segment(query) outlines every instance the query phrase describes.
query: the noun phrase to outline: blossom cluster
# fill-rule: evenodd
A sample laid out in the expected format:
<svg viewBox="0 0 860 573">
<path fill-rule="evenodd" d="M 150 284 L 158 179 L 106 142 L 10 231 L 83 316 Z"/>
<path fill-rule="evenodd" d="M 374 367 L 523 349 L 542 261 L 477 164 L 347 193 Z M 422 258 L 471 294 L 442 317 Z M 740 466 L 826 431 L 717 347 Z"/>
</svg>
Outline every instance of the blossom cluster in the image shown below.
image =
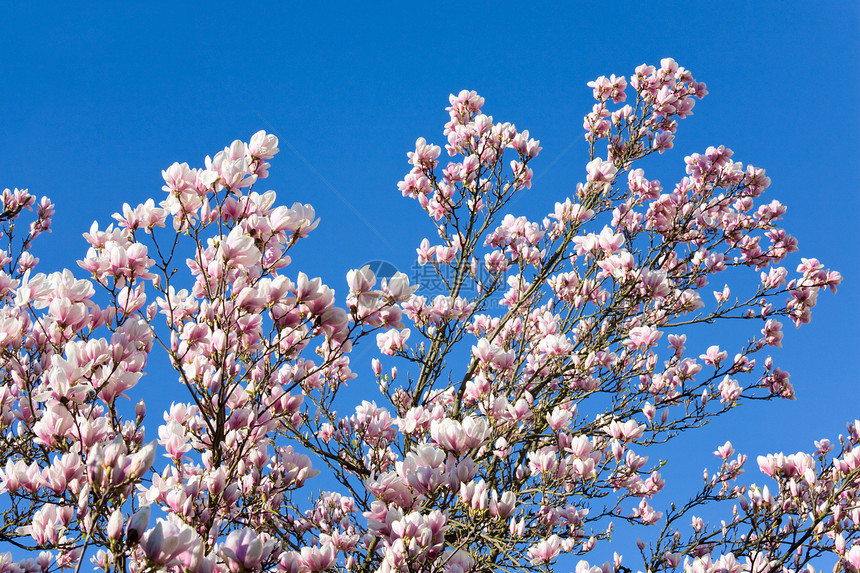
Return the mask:
<svg viewBox="0 0 860 573">
<path fill-rule="evenodd" d="M 814 258 L 803 258 L 792 277 L 785 262 L 799 244 L 778 224 L 787 207 L 762 198 L 771 182 L 763 169 L 739 163 L 722 145 L 684 157 L 680 181 L 666 189 L 635 163 L 672 148 L 674 133 L 708 90 L 672 59 L 656 67 L 642 64 L 631 77 L 603 76 L 588 84 L 597 103 L 583 121 L 590 154 L 579 183 L 540 221 L 504 212 L 512 198 L 529 190 L 541 144 L 526 131 L 483 113 L 484 99 L 471 90 L 450 95 L 444 149 L 419 137 L 398 190 L 425 211 L 436 234 L 417 245 L 418 262 L 445 290 L 430 301 L 402 272 L 380 280 L 368 266 L 348 271 L 343 296 L 319 279 L 291 269 L 290 251 L 320 224 L 310 204 L 279 205 L 274 191 L 258 192 L 279 146 L 276 136 L 260 132 L 205 159 L 202 168 L 176 163 L 163 171 L 163 197 L 124 208 L 104 230 L 96 222 L 84 236 L 90 247 L 76 271 L 39 273 L 30 243 L 50 226 L 54 206 L 21 190 L 3 192 L 0 225 L 13 246 L 14 222 L 35 206 L 35 219 L 15 252 L 0 251 L 0 485 L 5 517 L 0 536 L 37 556 L 20 560 L 0 556 L 0 571 L 54 571 L 79 568 L 84 559 L 105 572 L 251 572 L 548 570 L 565 554 L 578 556 L 577 573 L 627 571 L 617 550 L 612 562 L 592 566 L 586 558 L 608 545 L 616 522 L 642 529 L 639 552 L 648 571 L 798 571 L 827 554 L 848 570 L 860 570 L 860 421 L 836 445 L 822 439 L 811 452 L 757 458 L 768 485 L 741 485 L 747 459 L 727 442 L 715 452 L 721 463 L 691 500 L 673 505 L 662 499 L 666 483 L 654 448 L 750 401 L 796 397 L 789 375 L 765 352 L 784 343 L 783 320 L 804 326 L 825 289 L 835 292 L 843 277 Z M 150 413 L 142 401 L 130 409 L 121 398 L 136 396 L 154 357 L 164 357 L 185 393 L 164 412 Z M 688 343 L 685 327 L 728 319 L 750 325 L 748 342 L 732 348 Z M 750 282 L 707 293 L 719 275 L 737 277 L 746 270 Z M 351 358 L 360 343 L 379 350 L 368 366 Z M 344 410 L 349 385 L 361 385 L 362 402 Z M 701 518 L 711 504 L 728 512 L 719 524 Z M 323 471 L 338 485 L 321 486 Z"/>
</svg>

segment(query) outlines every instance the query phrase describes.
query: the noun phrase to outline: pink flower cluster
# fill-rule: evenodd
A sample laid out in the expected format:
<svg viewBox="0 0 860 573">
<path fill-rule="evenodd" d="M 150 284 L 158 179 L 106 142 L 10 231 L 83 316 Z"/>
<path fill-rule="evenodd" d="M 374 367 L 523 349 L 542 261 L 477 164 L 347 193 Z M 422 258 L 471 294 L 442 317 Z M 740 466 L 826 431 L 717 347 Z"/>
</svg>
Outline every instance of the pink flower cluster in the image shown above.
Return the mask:
<svg viewBox="0 0 860 573">
<path fill-rule="evenodd" d="M 163 171 L 163 198 L 123 208 L 106 229 L 95 223 L 84 236 L 90 246 L 77 271 L 39 273 L 31 242 L 49 228 L 54 206 L 21 190 L 3 192 L 0 226 L 13 251 L 0 251 L 0 484 L 5 520 L 0 536 L 37 556 L 17 561 L 0 555 L 0 572 L 76 570 L 85 558 L 105 572 L 249 572 L 546 570 L 565 554 L 582 556 L 607 546 L 616 522 L 627 522 L 652 539 L 638 547 L 648 571 L 798 571 L 828 553 L 845 569 L 860 571 L 860 421 L 836 445 L 822 439 L 813 451 L 762 456 L 757 460 L 767 485 L 740 485 L 747 457 L 727 442 L 716 450 L 720 469 L 705 473 L 703 489 L 687 502 L 668 503 L 658 447 L 747 401 L 796 397 L 789 375 L 761 351 L 786 344 L 781 318 L 805 325 L 825 288 L 835 292 L 843 277 L 812 258 L 802 258 L 795 277 L 780 263 L 798 249 L 796 240 L 777 225 L 787 208 L 761 199 L 771 182 L 762 169 L 741 164 L 721 145 L 683 158 L 680 181 L 666 189 L 636 162 L 672 148 L 675 131 L 708 90 L 671 58 L 658 66 L 641 65 L 630 78 L 601 76 L 589 84 L 597 103 L 583 121 L 590 150 L 582 181 L 539 222 L 505 213 L 512 198 L 530 188 L 540 145 L 528 132 L 484 114 L 484 99 L 470 90 L 449 97 L 445 150 L 419 137 L 398 190 L 418 202 L 438 238 L 417 245 L 418 262 L 439 279 L 444 291 L 431 296 L 401 273 L 380 280 L 369 267 L 348 271 L 341 298 L 321 279 L 290 269 L 291 251 L 320 224 L 310 204 L 279 205 L 274 191 L 255 191 L 278 150 L 278 138 L 260 131 L 246 143 L 236 141 L 195 168 L 177 162 Z M 148 413 L 145 403 L 126 404 L 145 383 L 149 357 L 163 357 L 176 374 L 172 383 L 183 392 L 166 412 Z M 688 342 L 684 327 L 727 319 L 752 322 L 748 341 L 733 348 Z M 703 288 L 729 269 L 753 271 L 753 279 L 702 297 Z M 600 567 L 580 559 L 576 573 L 622 571 L 618 553 Z M 735 503 L 720 523 L 704 521 L 706 506 Z M 356 367 L 353 348 L 374 342 L 379 355 Z M 15 222 L 36 208 L 25 237 L 15 237 Z M 362 402 L 350 408 L 347 384 L 358 384 Z"/>
</svg>

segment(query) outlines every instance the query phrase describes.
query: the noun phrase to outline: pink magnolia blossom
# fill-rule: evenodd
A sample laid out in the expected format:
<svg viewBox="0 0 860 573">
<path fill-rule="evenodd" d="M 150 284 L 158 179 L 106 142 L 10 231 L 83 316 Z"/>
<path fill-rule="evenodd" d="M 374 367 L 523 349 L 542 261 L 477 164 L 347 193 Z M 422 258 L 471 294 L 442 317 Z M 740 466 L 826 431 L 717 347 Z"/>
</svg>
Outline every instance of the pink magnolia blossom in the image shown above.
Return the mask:
<svg viewBox="0 0 860 573">
<path fill-rule="evenodd" d="M 0 556 L 0 571 L 75 569 L 84 555 L 105 572 L 170 571 L 482 571 L 562 568 L 561 554 L 605 551 L 619 519 L 642 533 L 643 570 L 681 567 L 694 572 L 796 570 L 811 566 L 811 555 L 831 552 L 838 566 L 859 571 L 860 420 L 837 440 L 818 440 L 806 451 L 757 457 L 764 484 L 744 483 L 746 456 L 725 440 L 699 491 L 681 507 L 666 499 L 671 472 L 661 470 L 669 443 L 746 402 L 796 398 L 790 375 L 762 350 L 790 343 L 782 322 L 804 325 L 843 276 L 812 256 L 791 262 L 799 242 L 779 226 L 787 207 L 765 196 L 772 181 L 760 167 L 742 165 L 723 145 L 688 155 L 670 184 L 647 178 L 643 159 L 672 150 L 676 131 L 708 89 L 670 57 L 656 66 L 640 65 L 630 77 L 601 76 L 588 84 L 597 102 L 582 120 L 588 145 L 587 180 L 550 201 L 554 209 L 536 220 L 509 212 L 525 189 L 538 184 L 532 165 L 542 148 L 529 132 L 485 113 L 483 97 L 468 89 L 450 96 L 444 146 L 418 138 L 397 194 L 415 201 L 439 237 L 416 247 L 418 286 L 404 272 L 380 278 L 367 266 L 346 273 L 346 290 L 292 267 L 294 254 L 321 222 L 311 204 L 280 204 L 276 192 L 259 190 L 280 142 L 263 131 L 220 149 L 196 168 L 176 162 L 163 171 L 162 198 L 123 206 L 106 229 L 95 222 L 83 236 L 89 246 L 77 271 L 45 272 L 32 240 L 51 228 L 55 204 L 19 189 L 2 192 L 0 271 L 0 450 L 0 492 L 6 517 L 0 536 L 37 557 Z M 714 344 L 705 325 L 730 319 L 748 334 Z M 137 400 L 143 387 L 169 393 L 172 403 L 163 413 Z M 576 573 L 607 573 L 628 567 L 616 551 L 603 566 L 579 561 Z M 164 360 L 174 374 L 152 381 L 150 359 Z M 722 281 L 713 303 L 701 293 Z M 733 500 L 721 519 L 720 501 Z"/>
<path fill-rule="evenodd" d="M 528 556 L 532 563 L 548 563 L 557 557 L 561 549 L 561 540 L 557 535 L 553 535 L 528 549 Z"/>
<path fill-rule="evenodd" d="M 604 182 L 609 183 L 613 182 L 617 171 L 617 169 L 612 162 L 602 160 L 601 158 L 596 158 L 587 164 L 588 181 L 596 183 Z"/>
<path fill-rule="evenodd" d="M 400 331 L 392 329 L 382 333 L 377 333 L 377 345 L 382 353 L 388 355 L 393 355 L 397 352 L 406 349 L 406 343 L 411 333 L 410 329 L 404 329 Z"/>
</svg>

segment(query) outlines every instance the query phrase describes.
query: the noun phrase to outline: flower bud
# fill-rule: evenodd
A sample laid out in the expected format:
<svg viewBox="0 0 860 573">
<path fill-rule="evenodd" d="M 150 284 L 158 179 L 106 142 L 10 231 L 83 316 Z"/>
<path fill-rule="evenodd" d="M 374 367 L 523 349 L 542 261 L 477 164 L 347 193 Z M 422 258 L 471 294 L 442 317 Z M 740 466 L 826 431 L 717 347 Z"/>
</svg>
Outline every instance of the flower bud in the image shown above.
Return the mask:
<svg viewBox="0 0 860 573">
<path fill-rule="evenodd" d="M 109 518 L 106 530 L 108 537 L 113 540 L 119 539 L 122 533 L 123 519 L 123 514 L 119 509 L 115 509 Z"/>
<path fill-rule="evenodd" d="M 498 510 L 499 514 L 502 518 L 506 518 L 513 514 L 516 508 L 516 494 L 511 491 L 507 491 L 502 494 L 501 499 L 498 505 Z"/>
<path fill-rule="evenodd" d="M 150 506 L 146 505 L 141 508 L 131 516 L 126 526 L 126 536 L 129 543 L 132 544 L 137 543 L 142 537 L 148 526 L 151 510 Z"/>
<path fill-rule="evenodd" d="M 127 471 L 127 478 L 134 480 L 140 478 L 152 465 L 155 458 L 157 442 L 153 440 L 133 455 Z"/>
<path fill-rule="evenodd" d="M 112 442 L 108 446 L 104 448 L 104 462 L 105 467 L 110 467 L 112 468 L 120 466 L 120 457 L 127 453 L 127 449 L 124 441 L 122 435 L 117 435 Z"/>
<path fill-rule="evenodd" d="M 89 497 L 90 489 L 90 483 L 85 483 L 81 488 L 80 492 L 78 492 L 78 505 L 77 509 L 78 519 L 82 518 L 86 516 L 88 512 Z"/>
<path fill-rule="evenodd" d="M 624 448 L 621 443 L 617 440 L 612 440 L 611 445 L 611 449 L 614 459 L 619 462 L 622 458 L 624 453 Z"/>
<path fill-rule="evenodd" d="M 844 537 L 842 533 L 838 533 L 834 540 L 834 547 L 838 555 L 844 555 L 846 544 Z"/>
<path fill-rule="evenodd" d="M 204 482 L 211 496 L 217 496 L 224 490 L 225 484 L 225 474 L 223 468 L 219 467 L 213 471 L 205 478 Z"/>
<path fill-rule="evenodd" d="M 104 478 L 104 454 L 101 445 L 98 444 L 90 450 L 87 459 L 87 476 L 89 484 L 96 486 L 101 486 Z"/>
<path fill-rule="evenodd" d="M 643 413 L 648 421 L 650 422 L 653 420 L 656 413 L 655 407 L 650 402 L 646 402 L 642 409 Z"/>
</svg>

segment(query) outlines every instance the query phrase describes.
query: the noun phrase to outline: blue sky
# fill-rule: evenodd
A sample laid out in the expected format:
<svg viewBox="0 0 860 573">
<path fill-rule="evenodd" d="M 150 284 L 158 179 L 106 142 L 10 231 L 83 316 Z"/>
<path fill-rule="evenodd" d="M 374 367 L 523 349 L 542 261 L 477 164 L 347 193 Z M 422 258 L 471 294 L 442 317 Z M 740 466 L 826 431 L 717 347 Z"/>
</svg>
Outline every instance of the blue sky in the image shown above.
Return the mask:
<svg viewBox="0 0 860 573">
<path fill-rule="evenodd" d="M 860 167 L 860 116 L 855 99 L 860 90 L 860 9 L 855 2 L 761 2 L 677 3 L 656 1 L 603 3 L 435 3 L 425 5 L 333 3 L 324 8 L 289 3 L 127 3 L 59 9 L 57 3 L 7 3 L 0 10 L 0 187 L 20 187 L 53 198 L 57 208 L 53 232 L 36 248 L 45 272 L 70 267 L 87 252 L 81 235 L 95 218 L 105 225 L 124 202 L 135 205 L 150 197 L 162 199 L 160 171 L 176 161 L 200 167 L 204 157 L 261 129 L 277 133 L 282 142 L 265 186 L 277 190 L 280 202 L 312 203 L 323 222 L 294 257 L 294 268 L 323 278 L 342 295 L 346 270 L 379 258 L 405 269 L 412 264 L 417 243 L 434 230 L 415 202 L 401 198 L 395 186 L 407 171 L 406 155 L 419 135 L 442 145 L 448 93 L 473 88 L 486 98 L 485 112 L 529 130 L 545 149 L 534 163 L 535 185 L 512 210 L 539 220 L 585 179 L 586 149 L 581 124 L 593 101 L 585 82 L 609 73 L 629 75 L 637 64 L 673 57 L 711 91 L 680 128 L 674 150 L 652 163 L 665 188 L 683 176 L 683 156 L 720 143 L 733 149 L 738 160 L 766 168 L 773 182 L 770 194 L 790 207 L 784 225 L 800 242 L 801 255 L 817 257 L 846 277 L 837 296 L 822 295 L 811 325 L 795 332 L 790 326 L 777 361 L 792 374 L 799 400 L 745 407 L 707 431 L 686 439 L 688 467 L 674 466 L 679 475 L 698 477 L 713 448 L 728 439 L 750 454 L 808 448 L 815 437 L 836 437 L 860 412 L 856 361 L 860 315 L 859 197 L 856 173 Z M 175 386 L 170 375 L 148 381 L 142 395 Z"/>
</svg>

